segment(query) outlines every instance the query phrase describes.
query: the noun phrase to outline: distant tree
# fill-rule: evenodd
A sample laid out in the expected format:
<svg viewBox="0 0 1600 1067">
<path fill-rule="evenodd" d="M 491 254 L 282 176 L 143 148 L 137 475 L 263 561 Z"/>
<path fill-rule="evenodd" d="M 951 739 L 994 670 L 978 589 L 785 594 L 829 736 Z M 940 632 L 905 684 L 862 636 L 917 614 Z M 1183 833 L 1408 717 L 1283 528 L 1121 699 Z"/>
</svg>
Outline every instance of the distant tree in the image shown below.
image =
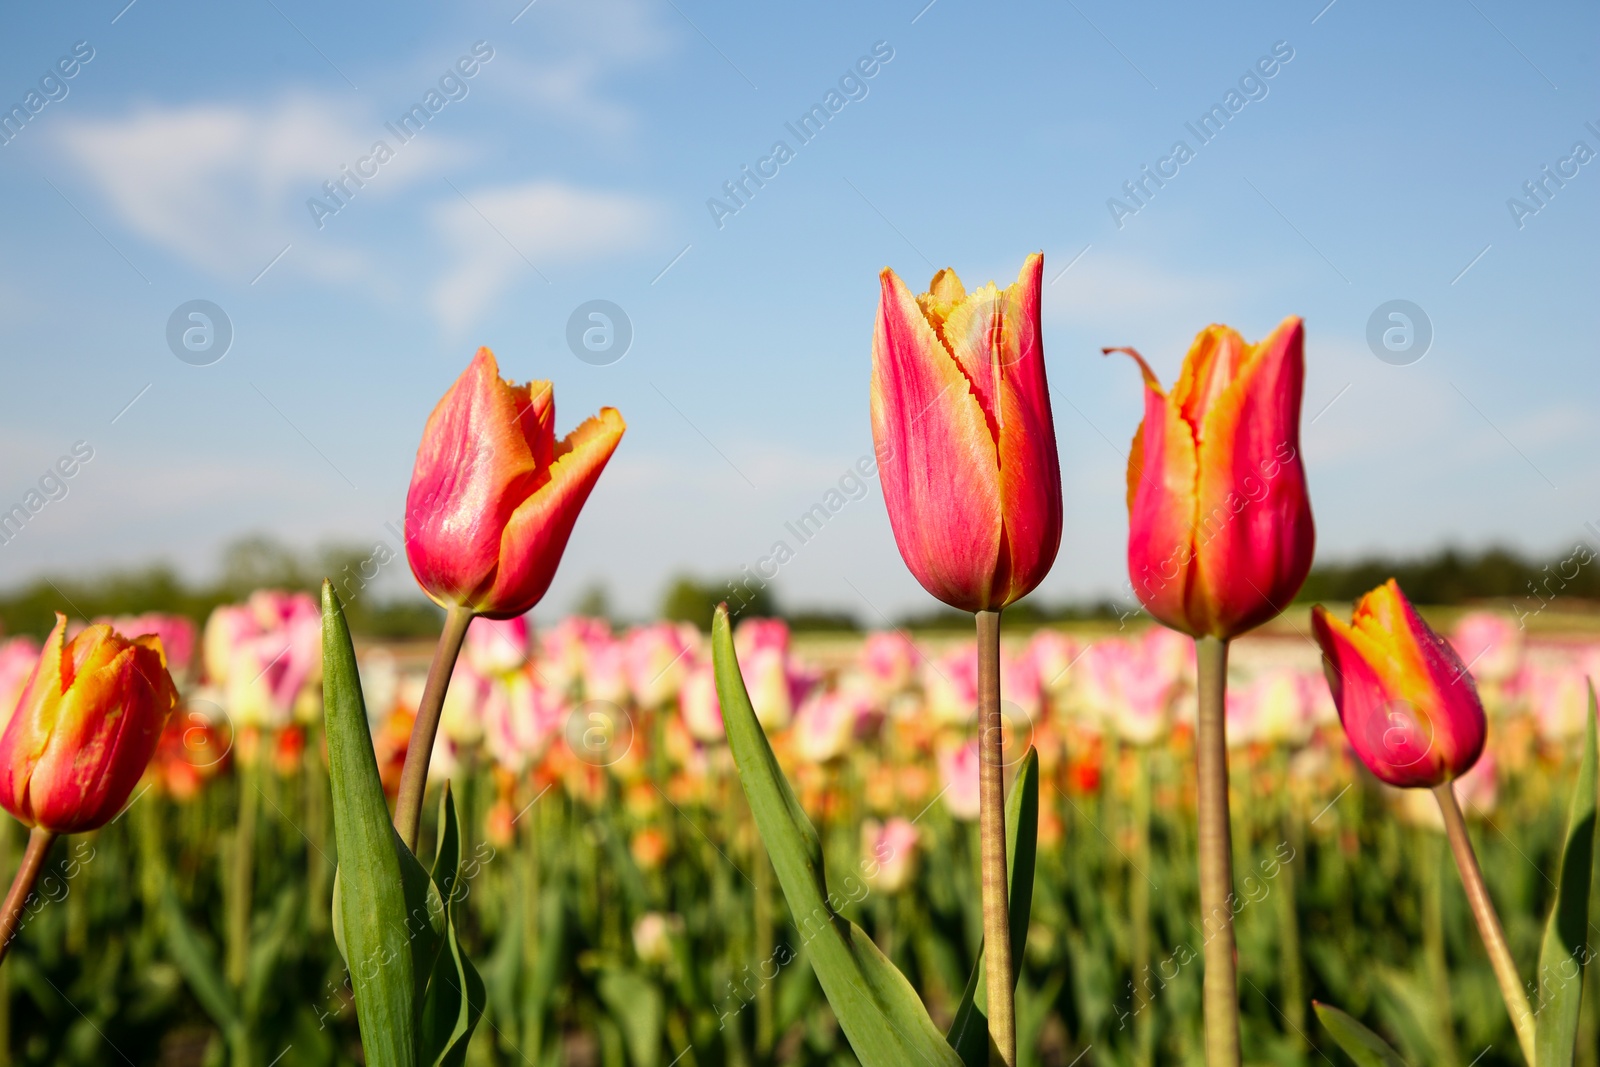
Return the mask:
<svg viewBox="0 0 1600 1067">
<path fill-rule="evenodd" d="M 747 615 L 757 617 L 774 617 L 780 613 L 769 587 L 752 583 L 739 584 L 734 580 L 704 582 L 691 576 L 680 575 L 670 582 L 662 602 L 661 615 L 666 620 L 691 622 L 703 631 L 709 631 L 716 606 L 725 601 L 729 603 L 730 616 L 736 619 Z"/>
</svg>

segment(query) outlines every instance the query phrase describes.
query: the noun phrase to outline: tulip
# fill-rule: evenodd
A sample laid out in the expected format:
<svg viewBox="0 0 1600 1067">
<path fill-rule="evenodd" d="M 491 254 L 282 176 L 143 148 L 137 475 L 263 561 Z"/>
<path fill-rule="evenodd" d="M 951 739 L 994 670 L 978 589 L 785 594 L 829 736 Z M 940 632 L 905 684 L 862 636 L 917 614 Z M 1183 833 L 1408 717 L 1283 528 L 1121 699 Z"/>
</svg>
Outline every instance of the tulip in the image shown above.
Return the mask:
<svg viewBox="0 0 1600 1067">
<path fill-rule="evenodd" d="M 691 624 L 659 622 L 631 630 L 627 635 L 624 662 L 629 688 L 635 701 L 645 710 L 657 710 L 677 696 L 688 668 L 694 660 L 701 642 L 699 631 Z"/>
<path fill-rule="evenodd" d="M 1144 373 L 1144 416 L 1128 459 L 1129 571 L 1135 594 L 1154 618 L 1196 640 L 1198 679 L 1197 762 L 1201 908 L 1207 924 L 1216 926 L 1206 940 L 1203 991 L 1207 1063 L 1213 1067 L 1236 1067 L 1240 1062 L 1235 946 L 1229 902 L 1233 895 L 1225 715 L 1227 641 L 1279 614 L 1302 586 L 1313 558 L 1314 532 L 1299 451 L 1299 422 L 1304 370 L 1302 320 L 1291 315 L 1264 341 L 1251 346 L 1229 327 L 1212 325 L 1197 335 L 1170 396 L 1143 359 L 1133 348 L 1107 348 L 1133 357 Z"/>
<path fill-rule="evenodd" d="M 794 739 L 798 755 L 808 762 L 821 765 L 831 762 L 845 755 L 858 734 L 875 716 L 875 710 L 869 697 L 863 692 L 838 689 L 814 695 L 803 704 L 796 718 Z"/>
<path fill-rule="evenodd" d="M 0 804 L 22 823 L 58 834 L 95 830 L 117 815 L 146 768 L 176 701 L 176 690 L 167 671 L 159 638 L 148 635 L 129 640 L 106 625 L 90 626 L 68 642 L 65 637 L 66 618 L 60 615 L 21 694 L 14 714 L 0 738 Z"/>
<path fill-rule="evenodd" d="M 1335 618 L 1319 605 L 1312 610 L 1313 632 L 1324 653 L 1329 685 L 1349 742 L 1362 762 L 1379 778 L 1394 786 L 1432 788 L 1460 776 L 1472 766 L 1484 747 L 1487 723 L 1473 680 L 1452 647 L 1420 618 L 1392 579 L 1360 598 L 1349 625 Z"/>
<path fill-rule="evenodd" d="M 1452 782 L 1473 768 L 1483 750 L 1488 724 L 1472 678 L 1453 647 L 1422 620 L 1392 578 L 1358 600 L 1349 625 L 1333 617 L 1319 604 L 1312 609 L 1313 632 L 1323 651 L 1328 682 L 1349 742 L 1362 762 L 1382 780 L 1394 786 L 1431 789 L 1437 801 L 1467 897 L 1527 1062 L 1535 1062 L 1533 1013 L 1483 878 Z"/>
<path fill-rule="evenodd" d="M 395 826 L 408 847 L 417 844 L 428 762 L 444 696 L 470 620 L 476 615 L 502 620 L 526 614 L 546 593 L 581 510 L 626 428 L 618 411 L 606 406 L 560 441 L 555 438 L 553 388 L 547 380 L 516 385 L 500 378 L 496 358 L 482 347 L 430 414 L 417 454 L 407 499 L 406 550 L 411 569 L 422 589 L 448 612 L 415 721 L 416 743 L 409 744 L 395 812 Z"/>
<path fill-rule="evenodd" d="M 462 655 L 478 674 L 488 676 L 515 671 L 529 660 L 533 629 L 527 615 L 521 615 L 506 619 L 478 618 L 468 627 Z"/>
<path fill-rule="evenodd" d="M 0 731 L 4 730 L 15 708 L 30 675 L 39 658 L 39 647 L 33 639 L 26 637 L 16 637 L 0 643 Z"/>
<path fill-rule="evenodd" d="M 873 346 L 871 419 L 885 501 L 899 550 L 916 579 L 936 598 L 963 611 L 999 610 L 1034 589 L 1048 572 L 1059 546 L 1062 523 L 1060 474 L 1040 336 L 1041 254 L 1029 255 L 1014 285 L 999 291 L 992 282 L 969 295 L 953 269 L 937 272 L 927 292 L 914 297 L 891 269 L 881 272 L 881 298 Z"/>
<path fill-rule="evenodd" d="M 956 608 L 977 613 L 981 665 L 978 709 L 983 744 L 980 781 L 980 829 L 989 1031 L 1001 1063 L 1015 1063 L 1014 972 L 1010 952 L 1001 745 L 999 611 L 1034 589 L 1047 574 L 1059 548 L 1062 524 L 1060 472 L 1043 357 L 1040 323 L 1041 254 L 1025 259 L 1016 283 L 1000 291 L 992 282 L 969 295 L 953 269 L 938 271 L 926 292 L 915 298 L 891 269 L 880 274 L 881 296 L 873 346 L 871 418 L 885 503 L 900 553 L 917 580 L 936 598 Z"/>
<path fill-rule="evenodd" d="M 193 658 L 195 643 L 195 627 L 193 622 L 185 616 L 151 612 L 142 615 L 95 619 L 95 623 L 109 624 L 119 633 L 135 636 L 154 634 L 160 638 L 170 674 L 179 680 L 187 675 Z"/>
<path fill-rule="evenodd" d="M 942 796 L 952 816 L 963 821 L 970 821 L 980 816 L 980 761 L 978 740 L 974 739 L 962 745 L 943 748 L 938 755 L 938 764 L 943 786 Z"/>
<path fill-rule="evenodd" d="M 1311 566 L 1315 537 L 1298 442 L 1304 368 L 1302 321 L 1291 315 L 1264 341 L 1251 346 L 1229 327 L 1212 325 L 1199 334 L 1186 357 L 1177 385 L 1169 396 L 1141 356 L 1132 348 L 1106 349 L 1131 354 L 1144 374 L 1145 415 L 1130 452 L 1128 468 L 1129 569 L 1134 591 L 1152 617 L 1185 634 L 1230 639 L 1279 614 L 1299 590 Z"/>
<path fill-rule="evenodd" d="M 120 812 L 153 757 L 178 696 L 168 671 L 159 637 L 145 635 L 130 640 L 106 625 L 90 626 L 68 641 L 65 616 L 59 614 L 0 739 L 0 806 L 32 830 L 26 852 L 0 913 L 0 959 L 5 955 L 25 903 L 56 835 L 98 829 Z"/>
<path fill-rule="evenodd" d="M 885 824 L 871 818 L 864 821 L 861 830 L 861 846 L 863 857 L 863 871 L 867 883 L 872 889 L 892 895 L 898 893 L 908 885 L 915 875 L 917 850 L 920 834 L 913 823 L 897 816 Z"/>
<path fill-rule="evenodd" d="M 909 690 L 915 682 L 916 666 L 920 655 L 910 637 L 900 630 L 872 632 L 866 639 L 860 655 L 860 664 L 874 689 L 882 699 L 888 700 Z"/>
<path fill-rule="evenodd" d="M 679 696 L 679 710 L 682 721 L 691 736 L 702 744 L 718 744 L 726 738 L 716 686 L 712 661 L 708 659 L 703 662 L 691 665 L 684 677 Z"/>
<path fill-rule="evenodd" d="M 570 713 L 570 706 L 560 691 L 546 684 L 531 668 L 495 679 L 489 686 L 487 697 L 482 707 L 485 747 L 500 767 L 514 774 L 521 773 L 544 756 Z"/>
<path fill-rule="evenodd" d="M 625 425 L 618 411 L 607 406 L 559 442 L 554 435 L 554 402 L 551 382 L 536 381 L 517 386 L 500 378 L 495 356 L 483 347 L 433 410 L 424 430 L 407 499 L 406 544 L 408 560 L 421 587 L 441 606 L 461 605 L 480 615 L 507 619 L 530 611 L 547 590 L 583 504 L 621 438 Z"/>
</svg>

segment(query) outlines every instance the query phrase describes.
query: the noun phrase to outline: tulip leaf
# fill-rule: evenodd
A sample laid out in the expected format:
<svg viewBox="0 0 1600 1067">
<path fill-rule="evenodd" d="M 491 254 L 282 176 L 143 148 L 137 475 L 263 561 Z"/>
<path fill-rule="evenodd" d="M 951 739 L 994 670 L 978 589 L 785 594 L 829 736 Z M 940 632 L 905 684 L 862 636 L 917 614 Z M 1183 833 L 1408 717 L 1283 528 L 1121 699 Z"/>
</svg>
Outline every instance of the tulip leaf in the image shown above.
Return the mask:
<svg viewBox="0 0 1600 1067">
<path fill-rule="evenodd" d="M 842 1030 L 863 1067 L 902 1067 L 914 1063 L 930 1067 L 964 1067 L 960 1057 L 939 1032 L 909 982 L 860 928 L 839 915 L 827 883 L 819 837 L 783 774 L 749 700 L 734 651 L 726 604 L 719 606 L 713 619 L 712 642 L 717 690 L 728 741 L 755 822 L 772 861 L 804 947 Z"/>
<path fill-rule="evenodd" d="M 355 998 L 365 1060 L 372 1067 L 416 1067 L 417 1003 L 416 965 L 407 920 L 415 890 L 408 893 L 401 854 L 421 870 L 394 831 L 382 787 L 357 672 L 353 645 L 341 604 L 330 583 L 323 582 L 322 615 L 324 705 L 332 803 L 339 862 L 334 908 Z"/>
<path fill-rule="evenodd" d="M 1333 1006 L 1313 1001 L 1313 1007 L 1322 1023 L 1340 1047 L 1358 1067 L 1408 1067 L 1405 1060 L 1384 1040 L 1350 1015 Z"/>
<path fill-rule="evenodd" d="M 173 963 L 183 976 L 200 1005 L 218 1026 L 225 1031 L 235 1031 L 242 1026 L 242 1019 L 232 992 L 219 970 L 212 948 L 189 923 L 172 885 L 164 877 L 161 889 L 162 917 L 168 953 Z"/>
<path fill-rule="evenodd" d="M 1010 924 L 1014 989 L 1020 974 L 1020 964 L 1027 939 L 1034 883 L 1039 798 L 1038 753 L 1030 747 L 1007 800 L 1006 822 Z M 985 960 L 981 947 L 947 1037 L 948 1042 L 960 1055 L 967 1067 L 987 1067 L 989 1056 Z"/>
<path fill-rule="evenodd" d="M 1589 957 L 1587 942 L 1590 894 L 1596 842 L 1597 804 L 1597 715 L 1595 690 L 1590 682 L 1585 746 L 1571 802 L 1555 901 L 1544 936 L 1540 959 L 1540 998 L 1535 1024 L 1536 1059 L 1539 1067 L 1570 1067 L 1574 1060 L 1583 985 L 1583 969 Z"/>
<path fill-rule="evenodd" d="M 439 842 L 432 874 L 433 884 L 444 903 L 445 931 L 444 945 L 436 958 L 423 1006 L 420 1030 L 420 1062 L 431 1067 L 457 1067 L 464 1062 L 471 1036 L 483 1012 L 487 990 L 459 943 L 456 907 L 464 895 L 457 890 L 460 871 L 460 836 L 454 799 L 447 782 L 441 801 Z"/>
</svg>

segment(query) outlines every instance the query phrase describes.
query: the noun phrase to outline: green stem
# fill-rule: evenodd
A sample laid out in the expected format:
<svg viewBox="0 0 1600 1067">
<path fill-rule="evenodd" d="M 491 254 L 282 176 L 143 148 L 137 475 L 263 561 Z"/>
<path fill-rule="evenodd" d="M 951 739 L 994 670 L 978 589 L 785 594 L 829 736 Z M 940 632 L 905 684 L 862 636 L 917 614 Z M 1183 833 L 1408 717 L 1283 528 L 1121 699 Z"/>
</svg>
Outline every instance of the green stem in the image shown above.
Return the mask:
<svg viewBox="0 0 1600 1067">
<path fill-rule="evenodd" d="M 1214 637 L 1196 637 L 1199 700 L 1197 737 L 1200 897 L 1204 938 L 1203 1010 L 1207 1067 L 1240 1067 L 1239 1015 L 1233 909 L 1232 853 L 1225 715 L 1228 642 Z"/>
<path fill-rule="evenodd" d="M 1304 853 L 1304 837 L 1298 815 L 1291 802 L 1283 812 L 1284 841 L 1292 848 L 1292 860 L 1278 864 L 1277 872 L 1281 942 L 1280 953 L 1284 1001 L 1284 1015 L 1289 1031 L 1285 1036 L 1291 1048 L 1302 1055 L 1307 1051 L 1305 1009 L 1306 1003 L 1302 957 L 1303 953 L 1298 920 L 1297 881 L 1295 863 Z"/>
<path fill-rule="evenodd" d="M 1436 834 L 1428 830 L 1420 830 L 1415 833 L 1423 839 L 1420 851 L 1423 900 L 1422 912 L 1425 972 L 1432 994 L 1436 1039 L 1444 1067 L 1459 1067 L 1460 1057 L 1455 1037 L 1444 929 L 1441 870 L 1443 859 L 1439 852 L 1439 842 Z"/>
<path fill-rule="evenodd" d="M 1000 614 L 997 610 L 976 612 L 979 678 L 980 824 L 982 892 L 988 1022 L 991 1041 L 991 1064 L 1016 1067 L 1016 1047 L 1013 972 L 1010 935 L 1004 802 L 1003 729 L 1000 674 Z"/>
<path fill-rule="evenodd" d="M 0 963 L 4 959 L 20 927 L 25 904 L 41 872 L 50 847 L 56 836 L 53 832 L 35 826 L 31 831 L 23 858 L 4 901 L 0 906 Z"/>
<path fill-rule="evenodd" d="M 1152 1008 L 1150 964 L 1151 946 L 1151 913 L 1150 886 L 1145 873 L 1150 867 L 1151 784 L 1148 750 L 1140 745 L 1133 751 L 1134 771 L 1132 818 L 1134 841 L 1132 863 L 1128 872 L 1129 902 L 1132 924 L 1131 960 L 1134 984 L 1134 1030 L 1135 1062 L 1141 1067 L 1152 1067 L 1154 1047 L 1154 1021 Z"/>
<path fill-rule="evenodd" d="M 1502 927 L 1489 895 L 1458 803 L 1451 784 L 1447 782 L 1433 789 L 1444 819 L 1447 835 L 1466 894 L 1526 1061 L 1531 1065 L 1535 1063 L 1535 1018 L 1521 982 Z"/>
<path fill-rule="evenodd" d="M 243 988 L 248 972 L 252 910 L 253 866 L 260 794 L 257 781 L 260 753 L 251 758 L 240 760 L 238 778 L 238 816 L 232 851 L 227 903 L 228 934 L 227 943 L 226 976 L 228 983 L 236 990 Z"/>
<path fill-rule="evenodd" d="M 445 622 L 425 684 L 424 690 L 409 742 L 403 767 L 394 819 L 394 825 L 407 846 L 415 851 L 420 828 L 421 812 L 427 780 L 427 771 L 445 697 L 453 670 L 473 615 L 472 610 L 460 605 L 453 605 L 448 609 Z"/>
<path fill-rule="evenodd" d="M 328 807 L 331 797 L 322 750 L 323 727 L 319 725 L 307 726 L 304 760 L 305 815 L 308 828 L 307 839 L 308 890 L 307 897 L 309 930 L 315 935 L 327 932 L 331 919 L 331 867 L 329 859 Z"/>
<path fill-rule="evenodd" d="M 776 950 L 772 900 L 773 873 L 770 860 L 758 839 L 750 851 L 754 877 L 754 956 L 759 961 L 757 969 L 766 969 Z M 766 1062 L 772 1051 L 775 1039 L 775 1011 L 773 981 L 762 979 L 756 990 L 755 1050 L 760 1061 Z M 749 836 L 755 838 L 753 831 Z"/>
</svg>

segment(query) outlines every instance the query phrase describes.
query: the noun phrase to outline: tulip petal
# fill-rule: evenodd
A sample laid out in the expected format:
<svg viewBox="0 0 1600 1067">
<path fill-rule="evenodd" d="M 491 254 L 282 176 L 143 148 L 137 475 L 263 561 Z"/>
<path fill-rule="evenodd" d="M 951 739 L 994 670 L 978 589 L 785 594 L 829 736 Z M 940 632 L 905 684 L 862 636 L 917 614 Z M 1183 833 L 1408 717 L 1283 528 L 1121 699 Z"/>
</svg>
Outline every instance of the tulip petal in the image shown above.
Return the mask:
<svg viewBox="0 0 1600 1067">
<path fill-rule="evenodd" d="M 61 692 L 62 660 L 66 642 L 66 616 L 57 611 L 55 625 L 45 641 L 38 661 L 24 686 L 17 705 L 0 739 L 0 795 L 7 809 L 24 821 L 30 821 L 28 798 L 29 781 L 39 757 L 46 749 L 57 718 Z"/>
<path fill-rule="evenodd" d="M 887 268 L 881 273 L 882 297 L 874 336 L 871 417 L 885 502 L 900 552 L 915 577 L 935 597 L 964 611 L 990 608 L 993 577 L 1000 554 L 1003 529 L 996 445 L 975 389 L 899 278 Z"/>
<path fill-rule="evenodd" d="M 1172 398 L 1188 412 L 1204 412 L 1197 427 L 1200 459 L 1197 483 L 1194 542 L 1199 565 L 1188 595 L 1191 618 L 1209 618 L 1208 632 L 1220 635 L 1241 633 L 1280 613 L 1296 595 L 1309 570 L 1314 549 L 1314 528 L 1298 443 L 1304 371 L 1303 323 L 1291 315 L 1264 342 L 1242 349 L 1235 347 L 1232 331 L 1213 326 L 1195 343 L 1200 357 L 1189 362 Z"/>
<path fill-rule="evenodd" d="M 1005 545 L 1009 558 L 1009 574 L 997 576 L 997 587 L 1006 589 L 1003 604 L 1013 603 L 1034 589 L 1047 574 L 1058 552 L 1063 516 L 1059 462 L 1041 341 L 1040 298 L 1043 256 L 1037 253 L 1028 256 L 1015 283 L 1003 292 L 1004 343 L 994 350 L 1000 362 L 998 459 Z"/>
<path fill-rule="evenodd" d="M 493 353 L 482 347 L 466 370 L 434 408 L 424 431 L 407 500 L 407 555 L 416 578 L 433 599 L 444 605 L 465 599 L 495 577 L 504 525 L 527 497 L 541 470 L 529 441 L 539 442 L 547 414 L 553 420 L 553 399 L 541 407 L 531 385 L 517 388 L 501 379 Z"/>
<path fill-rule="evenodd" d="M 507 613 L 485 610 L 479 612 L 491 618 L 504 618 L 522 614 L 546 593 L 581 509 L 625 431 L 625 424 L 618 410 L 604 406 L 597 415 L 586 420 L 557 446 L 552 464 L 545 473 L 547 478 L 511 515 L 496 553 L 499 564 L 487 583 L 467 602 L 473 605 L 518 604 L 517 610 Z"/>
<path fill-rule="evenodd" d="M 1196 571 L 1193 539 L 1195 487 L 1198 468 L 1198 451 L 1192 430 L 1137 351 L 1118 348 L 1137 360 L 1144 376 L 1145 415 L 1130 451 L 1128 470 L 1129 518 L 1128 560 L 1130 577 L 1139 599 L 1155 618 L 1179 631 L 1194 633 L 1188 612 L 1189 592 Z"/>
</svg>

